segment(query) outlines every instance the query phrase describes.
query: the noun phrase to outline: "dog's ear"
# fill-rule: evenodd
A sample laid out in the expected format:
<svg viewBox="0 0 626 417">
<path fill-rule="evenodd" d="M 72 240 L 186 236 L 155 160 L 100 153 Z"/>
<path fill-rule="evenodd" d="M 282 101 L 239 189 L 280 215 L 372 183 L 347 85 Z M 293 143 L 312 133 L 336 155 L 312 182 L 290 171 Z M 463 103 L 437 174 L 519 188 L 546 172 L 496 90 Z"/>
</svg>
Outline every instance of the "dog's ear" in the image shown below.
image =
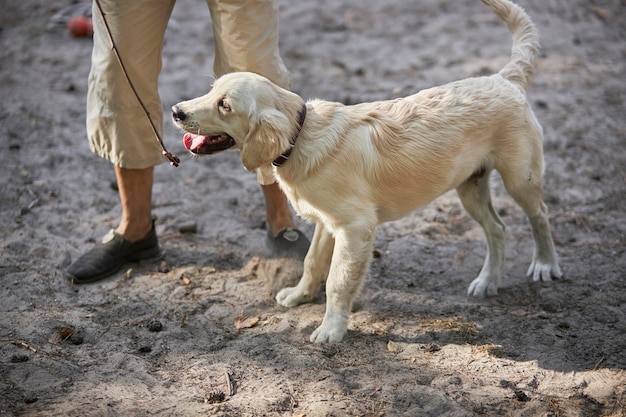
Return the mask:
<svg viewBox="0 0 626 417">
<path fill-rule="evenodd" d="M 293 128 L 287 115 L 275 109 L 265 109 L 260 113 L 255 121 L 252 121 L 249 132 L 242 145 L 241 153 L 243 165 L 247 170 L 252 171 L 265 164 L 270 163 L 278 157 L 289 147 L 290 139 Z"/>
</svg>

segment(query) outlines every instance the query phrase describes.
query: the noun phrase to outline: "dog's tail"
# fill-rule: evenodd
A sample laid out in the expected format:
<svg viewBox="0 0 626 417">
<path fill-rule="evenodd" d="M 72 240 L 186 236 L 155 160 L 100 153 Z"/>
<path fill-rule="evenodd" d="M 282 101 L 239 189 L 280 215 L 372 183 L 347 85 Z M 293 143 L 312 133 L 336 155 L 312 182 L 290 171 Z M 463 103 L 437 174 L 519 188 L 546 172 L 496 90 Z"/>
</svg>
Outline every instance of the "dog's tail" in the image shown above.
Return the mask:
<svg viewBox="0 0 626 417">
<path fill-rule="evenodd" d="M 524 90 L 526 90 L 530 82 L 539 48 L 539 35 L 537 30 L 531 19 L 522 8 L 508 0 L 482 0 L 484 4 L 488 5 L 502 21 L 506 23 L 513 37 L 513 41 L 511 59 L 499 72 L 501 76 L 518 85 Z"/>
</svg>

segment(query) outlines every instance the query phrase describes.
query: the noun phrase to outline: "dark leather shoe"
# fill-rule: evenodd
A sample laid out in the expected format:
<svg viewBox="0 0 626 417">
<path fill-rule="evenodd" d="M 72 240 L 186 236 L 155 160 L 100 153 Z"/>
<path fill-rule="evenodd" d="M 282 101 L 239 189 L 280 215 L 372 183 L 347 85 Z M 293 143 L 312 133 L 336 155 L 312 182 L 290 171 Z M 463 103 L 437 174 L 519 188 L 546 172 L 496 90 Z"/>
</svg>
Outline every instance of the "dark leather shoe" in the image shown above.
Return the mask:
<svg viewBox="0 0 626 417">
<path fill-rule="evenodd" d="M 272 252 L 272 256 L 281 257 L 287 257 L 302 260 L 304 259 L 310 246 L 310 241 L 300 230 L 292 228 L 287 228 L 275 237 L 272 234 L 270 230 L 268 230 L 266 242 Z"/>
<path fill-rule="evenodd" d="M 117 272 L 127 263 L 155 257 L 161 254 L 155 229 L 153 222 L 152 230 L 140 241 L 130 243 L 112 229 L 96 246 L 78 258 L 75 262 L 71 264 L 67 271 L 74 283 L 81 284 L 94 282 L 105 278 Z"/>
</svg>

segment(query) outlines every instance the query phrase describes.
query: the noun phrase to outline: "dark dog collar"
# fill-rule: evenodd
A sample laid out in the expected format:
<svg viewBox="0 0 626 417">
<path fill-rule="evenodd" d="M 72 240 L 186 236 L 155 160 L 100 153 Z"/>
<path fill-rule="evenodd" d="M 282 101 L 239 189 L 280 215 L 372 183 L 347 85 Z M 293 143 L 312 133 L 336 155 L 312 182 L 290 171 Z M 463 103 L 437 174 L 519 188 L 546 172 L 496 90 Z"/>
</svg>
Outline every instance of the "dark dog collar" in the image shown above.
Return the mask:
<svg viewBox="0 0 626 417">
<path fill-rule="evenodd" d="M 272 162 L 272 166 L 278 167 L 282 166 L 289 158 L 295 145 L 295 143 L 300 133 L 304 123 L 306 116 L 307 108 L 305 103 L 303 103 L 301 111 L 299 113 L 299 118 L 298 123 L 296 127 L 296 131 L 292 139 L 291 139 L 289 148 L 285 151 L 277 158 Z"/>
</svg>

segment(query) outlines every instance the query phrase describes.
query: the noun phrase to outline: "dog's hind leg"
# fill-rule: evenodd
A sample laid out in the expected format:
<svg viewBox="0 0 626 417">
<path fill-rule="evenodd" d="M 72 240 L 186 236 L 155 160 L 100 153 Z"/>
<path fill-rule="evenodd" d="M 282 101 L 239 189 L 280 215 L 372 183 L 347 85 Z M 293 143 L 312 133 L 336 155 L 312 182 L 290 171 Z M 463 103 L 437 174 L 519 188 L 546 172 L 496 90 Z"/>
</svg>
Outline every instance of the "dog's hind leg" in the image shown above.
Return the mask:
<svg viewBox="0 0 626 417">
<path fill-rule="evenodd" d="M 496 295 L 501 276 L 504 259 L 504 247 L 505 225 L 492 207 L 489 181 L 491 170 L 483 170 L 476 173 L 457 188 L 457 192 L 466 210 L 482 227 L 486 236 L 488 247 L 487 254 L 482 268 L 477 278 L 473 280 L 468 289 L 468 295 L 472 296 L 481 297 L 488 295 Z"/>
<path fill-rule="evenodd" d="M 563 275 L 558 263 L 550 228 L 548 210 L 542 199 L 541 172 L 535 172 L 522 178 L 517 175 L 513 177 L 503 174 L 503 181 L 508 192 L 524 211 L 530 223 L 535 244 L 534 254 L 527 275 L 532 276 L 534 281 L 550 281 L 553 277 L 558 278 Z"/>
<path fill-rule="evenodd" d="M 323 281 L 327 277 L 330 266 L 334 245 L 334 239 L 330 232 L 321 223 L 317 223 L 311 245 L 304 261 L 304 270 L 303 275 L 296 287 L 287 287 L 278 292 L 276 299 L 279 304 L 286 307 L 292 307 L 309 302 L 313 299 L 319 290 Z"/>
</svg>

